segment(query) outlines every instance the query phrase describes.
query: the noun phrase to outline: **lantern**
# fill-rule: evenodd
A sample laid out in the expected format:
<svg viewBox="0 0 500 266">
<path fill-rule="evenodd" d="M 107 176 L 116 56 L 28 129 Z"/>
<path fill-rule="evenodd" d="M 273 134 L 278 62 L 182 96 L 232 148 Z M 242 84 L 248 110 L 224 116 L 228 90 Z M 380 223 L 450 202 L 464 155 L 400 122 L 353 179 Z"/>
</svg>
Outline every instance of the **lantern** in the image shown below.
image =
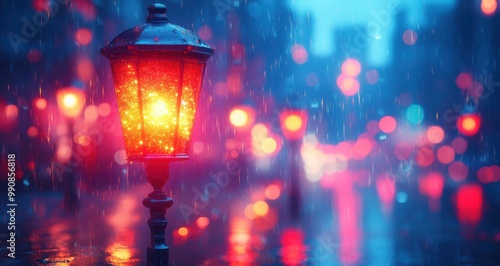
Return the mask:
<svg viewBox="0 0 500 266">
<path fill-rule="evenodd" d="M 154 4 L 148 7 L 150 13 L 146 24 L 129 29 L 123 32 L 101 50 L 102 54 L 110 60 L 112 69 L 118 106 L 124 137 L 127 156 L 129 160 L 165 159 L 172 160 L 188 159 L 190 139 L 203 77 L 207 60 L 213 54 L 213 50 L 192 33 L 185 29 L 169 23 L 166 14 L 166 6 L 159 4 Z"/>
<path fill-rule="evenodd" d="M 124 137 L 127 159 L 145 161 L 147 181 L 152 185 L 154 190 L 142 203 L 150 210 L 151 217 L 147 220 L 151 233 L 151 243 L 147 250 L 147 265 L 168 265 L 168 248 L 165 243 L 165 228 L 167 224 L 165 217 L 166 209 L 172 206 L 173 202 L 164 192 L 162 188 L 168 179 L 168 162 L 188 159 L 190 140 L 207 59 L 215 52 L 191 32 L 181 27 L 168 23 L 166 6 L 158 3 L 148 6 L 149 14 L 145 24 L 131 28 L 123 32 L 101 49 L 101 53 L 110 60 L 113 75 L 118 106 Z"/>
</svg>

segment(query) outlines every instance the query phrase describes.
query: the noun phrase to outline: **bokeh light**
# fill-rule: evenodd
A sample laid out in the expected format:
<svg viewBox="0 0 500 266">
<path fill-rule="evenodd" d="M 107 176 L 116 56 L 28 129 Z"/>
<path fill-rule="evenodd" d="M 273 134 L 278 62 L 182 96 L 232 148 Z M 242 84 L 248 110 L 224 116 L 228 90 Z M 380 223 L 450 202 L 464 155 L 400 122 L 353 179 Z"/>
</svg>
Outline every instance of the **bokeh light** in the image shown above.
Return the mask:
<svg viewBox="0 0 500 266">
<path fill-rule="evenodd" d="M 497 0 L 482 0 L 481 3 L 481 10 L 484 15 L 490 16 L 494 14 L 498 6 Z"/>
<path fill-rule="evenodd" d="M 232 125 L 236 127 L 246 127 L 249 121 L 249 117 L 248 113 L 244 110 L 239 108 L 235 108 L 230 112 L 229 119 Z"/>
<path fill-rule="evenodd" d="M 456 161 L 458 162 L 454 162 L 448 166 L 448 173 L 451 179 L 458 182 L 466 179 L 468 175 L 468 168 L 464 163 L 460 162 Z"/>
<path fill-rule="evenodd" d="M 254 213 L 258 216 L 264 216 L 268 214 L 269 208 L 268 204 L 264 201 L 257 201 L 257 202 L 253 204 L 252 208 Z"/>
<path fill-rule="evenodd" d="M 34 105 L 37 109 L 42 110 L 46 109 L 47 105 L 47 101 L 43 98 L 35 98 L 34 101 Z"/>
<path fill-rule="evenodd" d="M 437 126 L 431 126 L 427 131 L 427 138 L 431 143 L 436 144 L 441 143 L 444 139 L 445 135 L 444 131 L 441 127 Z"/>
<path fill-rule="evenodd" d="M 189 232 L 187 228 L 185 227 L 181 227 L 178 229 L 178 233 L 179 235 L 184 237 L 188 235 Z"/>
<path fill-rule="evenodd" d="M 424 117 L 424 111 L 422 107 L 420 105 L 412 104 L 407 109 L 405 114 L 408 122 L 414 125 L 418 125 L 419 124 L 423 121 Z"/>
<path fill-rule="evenodd" d="M 410 46 L 415 44 L 417 42 L 418 38 L 418 37 L 417 33 L 413 30 L 409 29 L 410 30 L 406 30 L 403 34 L 403 40 L 405 44 Z"/>
<path fill-rule="evenodd" d="M 460 73 L 456 78 L 455 82 L 458 87 L 463 90 L 469 89 L 472 86 L 473 82 L 472 76 L 468 73 Z"/>
<path fill-rule="evenodd" d="M 446 145 L 441 147 L 437 150 L 437 155 L 438 161 L 442 163 L 443 164 L 448 164 L 452 162 L 455 158 L 455 152 L 452 147 Z"/>
<path fill-rule="evenodd" d="M 208 217 L 200 217 L 196 219 L 196 225 L 201 229 L 202 229 L 206 228 L 209 224 L 210 221 Z"/>
<path fill-rule="evenodd" d="M 381 118 L 379 122 L 379 127 L 382 132 L 387 133 L 391 133 L 396 129 L 397 123 L 395 118 L 391 116 L 385 116 Z"/>
<path fill-rule="evenodd" d="M 379 80 L 379 74 L 377 70 L 368 70 L 365 75 L 365 79 L 367 83 L 372 85 L 376 84 Z"/>
<path fill-rule="evenodd" d="M 296 44 L 291 47 L 292 58 L 294 62 L 300 65 L 306 63 L 308 60 L 308 53 L 306 49 L 300 44 Z"/>
<path fill-rule="evenodd" d="M 467 142 L 464 138 L 460 137 L 455 137 L 457 138 L 454 138 L 451 144 L 451 146 L 456 154 L 464 154 L 467 149 Z"/>
<path fill-rule="evenodd" d="M 76 31 L 74 35 L 75 41 L 80 45 L 84 46 L 89 44 L 92 40 L 93 36 L 92 37 L 92 33 L 89 29 L 83 28 L 81 28 Z"/>
<path fill-rule="evenodd" d="M 350 58 L 350 59 L 345 60 L 342 64 L 341 69 L 342 73 L 350 77 L 357 77 L 361 71 L 361 64 L 355 59 Z"/>
<path fill-rule="evenodd" d="M 457 121 L 457 127 L 459 132 L 463 135 L 468 136 L 472 136 L 478 133 L 480 126 L 481 122 L 480 117 L 476 114 L 465 114 L 461 116 L 460 116 Z"/>
<path fill-rule="evenodd" d="M 267 199 L 272 200 L 278 199 L 281 194 L 281 190 L 279 186 L 274 184 L 272 184 L 268 186 L 267 187 L 265 190 L 265 194 Z"/>
<path fill-rule="evenodd" d="M 337 85 L 345 96 L 353 96 L 357 94 L 360 88 L 360 84 L 359 83 L 355 78 L 347 76 L 348 75 L 342 74 L 337 78 Z"/>
</svg>

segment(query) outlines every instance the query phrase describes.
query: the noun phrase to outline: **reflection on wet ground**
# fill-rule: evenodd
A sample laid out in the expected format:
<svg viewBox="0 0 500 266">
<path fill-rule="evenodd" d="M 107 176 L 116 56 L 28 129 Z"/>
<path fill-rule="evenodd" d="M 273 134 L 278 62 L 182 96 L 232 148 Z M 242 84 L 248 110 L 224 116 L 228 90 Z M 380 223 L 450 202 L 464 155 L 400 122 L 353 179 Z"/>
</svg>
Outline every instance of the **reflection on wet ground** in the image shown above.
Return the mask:
<svg viewBox="0 0 500 266">
<path fill-rule="evenodd" d="M 167 242 L 170 246 L 171 265 L 499 265 L 500 261 L 500 231 L 494 221 L 478 223 L 483 214 L 474 197 L 479 197 L 483 189 L 479 186 L 463 186 L 455 195 L 456 208 L 446 201 L 431 198 L 414 197 L 414 185 L 400 186 L 399 193 L 405 191 L 409 196 L 395 201 L 386 200 L 395 194 L 393 182 L 382 179 L 376 182 L 376 189 L 358 186 L 349 179 L 324 177 L 326 190 L 308 186 L 304 187 L 303 196 L 304 200 L 300 218 L 293 220 L 287 210 L 289 202 L 286 187 L 277 182 L 228 201 L 221 197 L 215 197 L 210 204 L 214 207 L 210 212 L 198 212 L 185 222 L 179 209 L 180 202 L 189 202 L 191 195 L 179 195 L 175 205 L 168 211 Z M 19 215 L 23 222 L 18 230 L 19 236 L 16 246 L 16 259 L 2 261 L 2 265 L 144 265 L 145 252 L 149 239 L 149 230 L 146 224 L 148 213 L 141 203 L 143 197 L 149 190 L 149 185 L 143 184 L 132 190 L 97 192 L 80 195 L 81 210 L 74 214 L 62 208 L 63 194 L 53 193 L 20 196 L 19 206 L 27 206 Z M 444 198 L 450 197 L 451 192 L 446 189 L 442 192 Z M 5 259 L 6 249 L 2 247 L 2 255 Z M 237 193 L 229 188 L 228 193 Z M 434 177 L 428 177 L 431 183 Z M 486 211 L 486 215 L 495 216 Z"/>
</svg>

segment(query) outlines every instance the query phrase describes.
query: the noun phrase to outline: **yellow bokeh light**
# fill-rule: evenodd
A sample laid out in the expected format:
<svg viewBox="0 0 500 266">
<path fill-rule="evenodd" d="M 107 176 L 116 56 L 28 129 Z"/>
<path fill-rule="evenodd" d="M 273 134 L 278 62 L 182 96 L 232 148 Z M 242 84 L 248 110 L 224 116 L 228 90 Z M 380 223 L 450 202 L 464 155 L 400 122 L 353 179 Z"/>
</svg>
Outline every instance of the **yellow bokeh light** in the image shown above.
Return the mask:
<svg viewBox="0 0 500 266">
<path fill-rule="evenodd" d="M 71 93 L 69 93 L 63 96 L 63 104 L 65 108 L 74 108 L 77 106 L 78 102 L 78 98 L 75 94 Z"/>
<path fill-rule="evenodd" d="M 186 227 L 182 227 L 178 229 L 178 234 L 181 236 L 187 236 L 188 234 L 188 229 Z"/>
<path fill-rule="evenodd" d="M 230 112 L 229 119 L 232 125 L 236 127 L 243 127 L 247 125 L 249 121 L 249 117 L 248 113 L 244 110 L 237 108 Z"/>
<path fill-rule="evenodd" d="M 300 116 L 296 115 L 289 115 L 285 120 L 285 127 L 290 131 L 298 131 L 302 126 L 302 120 Z"/>
<path fill-rule="evenodd" d="M 269 208 L 268 204 L 264 201 L 257 201 L 257 202 L 253 204 L 252 208 L 254 213 L 258 216 L 264 216 L 268 214 Z"/>
<path fill-rule="evenodd" d="M 462 126 L 464 130 L 470 131 L 474 130 L 476 127 L 476 122 L 473 118 L 469 117 L 466 117 L 462 122 Z"/>
<path fill-rule="evenodd" d="M 261 149 L 264 153 L 269 154 L 270 154 L 276 151 L 277 147 L 277 143 L 276 140 L 270 137 L 269 137 L 262 140 L 261 145 Z"/>
</svg>

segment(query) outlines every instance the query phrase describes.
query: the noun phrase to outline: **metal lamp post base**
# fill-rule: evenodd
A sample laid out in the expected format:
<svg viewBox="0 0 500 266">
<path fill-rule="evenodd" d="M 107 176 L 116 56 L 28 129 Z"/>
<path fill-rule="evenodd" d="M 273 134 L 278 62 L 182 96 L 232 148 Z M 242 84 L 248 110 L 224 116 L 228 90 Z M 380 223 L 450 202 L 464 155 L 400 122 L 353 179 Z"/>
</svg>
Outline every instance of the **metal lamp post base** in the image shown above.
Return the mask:
<svg viewBox="0 0 500 266">
<path fill-rule="evenodd" d="M 168 223 L 165 217 L 166 210 L 172 206 L 173 200 L 166 195 L 163 191 L 162 188 L 168 180 L 169 174 L 168 162 L 162 161 L 154 161 L 150 162 L 146 162 L 146 173 L 148 182 L 153 186 L 153 192 L 149 193 L 148 197 L 143 200 L 143 205 L 150 210 L 150 217 L 147 221 L 151 234 L 151 240 L 150 245 L 147 249 L 147 266 L 168 266 L 169 262 L 169 249 L 165 242 L 165 229 Z"/>
</svg>

